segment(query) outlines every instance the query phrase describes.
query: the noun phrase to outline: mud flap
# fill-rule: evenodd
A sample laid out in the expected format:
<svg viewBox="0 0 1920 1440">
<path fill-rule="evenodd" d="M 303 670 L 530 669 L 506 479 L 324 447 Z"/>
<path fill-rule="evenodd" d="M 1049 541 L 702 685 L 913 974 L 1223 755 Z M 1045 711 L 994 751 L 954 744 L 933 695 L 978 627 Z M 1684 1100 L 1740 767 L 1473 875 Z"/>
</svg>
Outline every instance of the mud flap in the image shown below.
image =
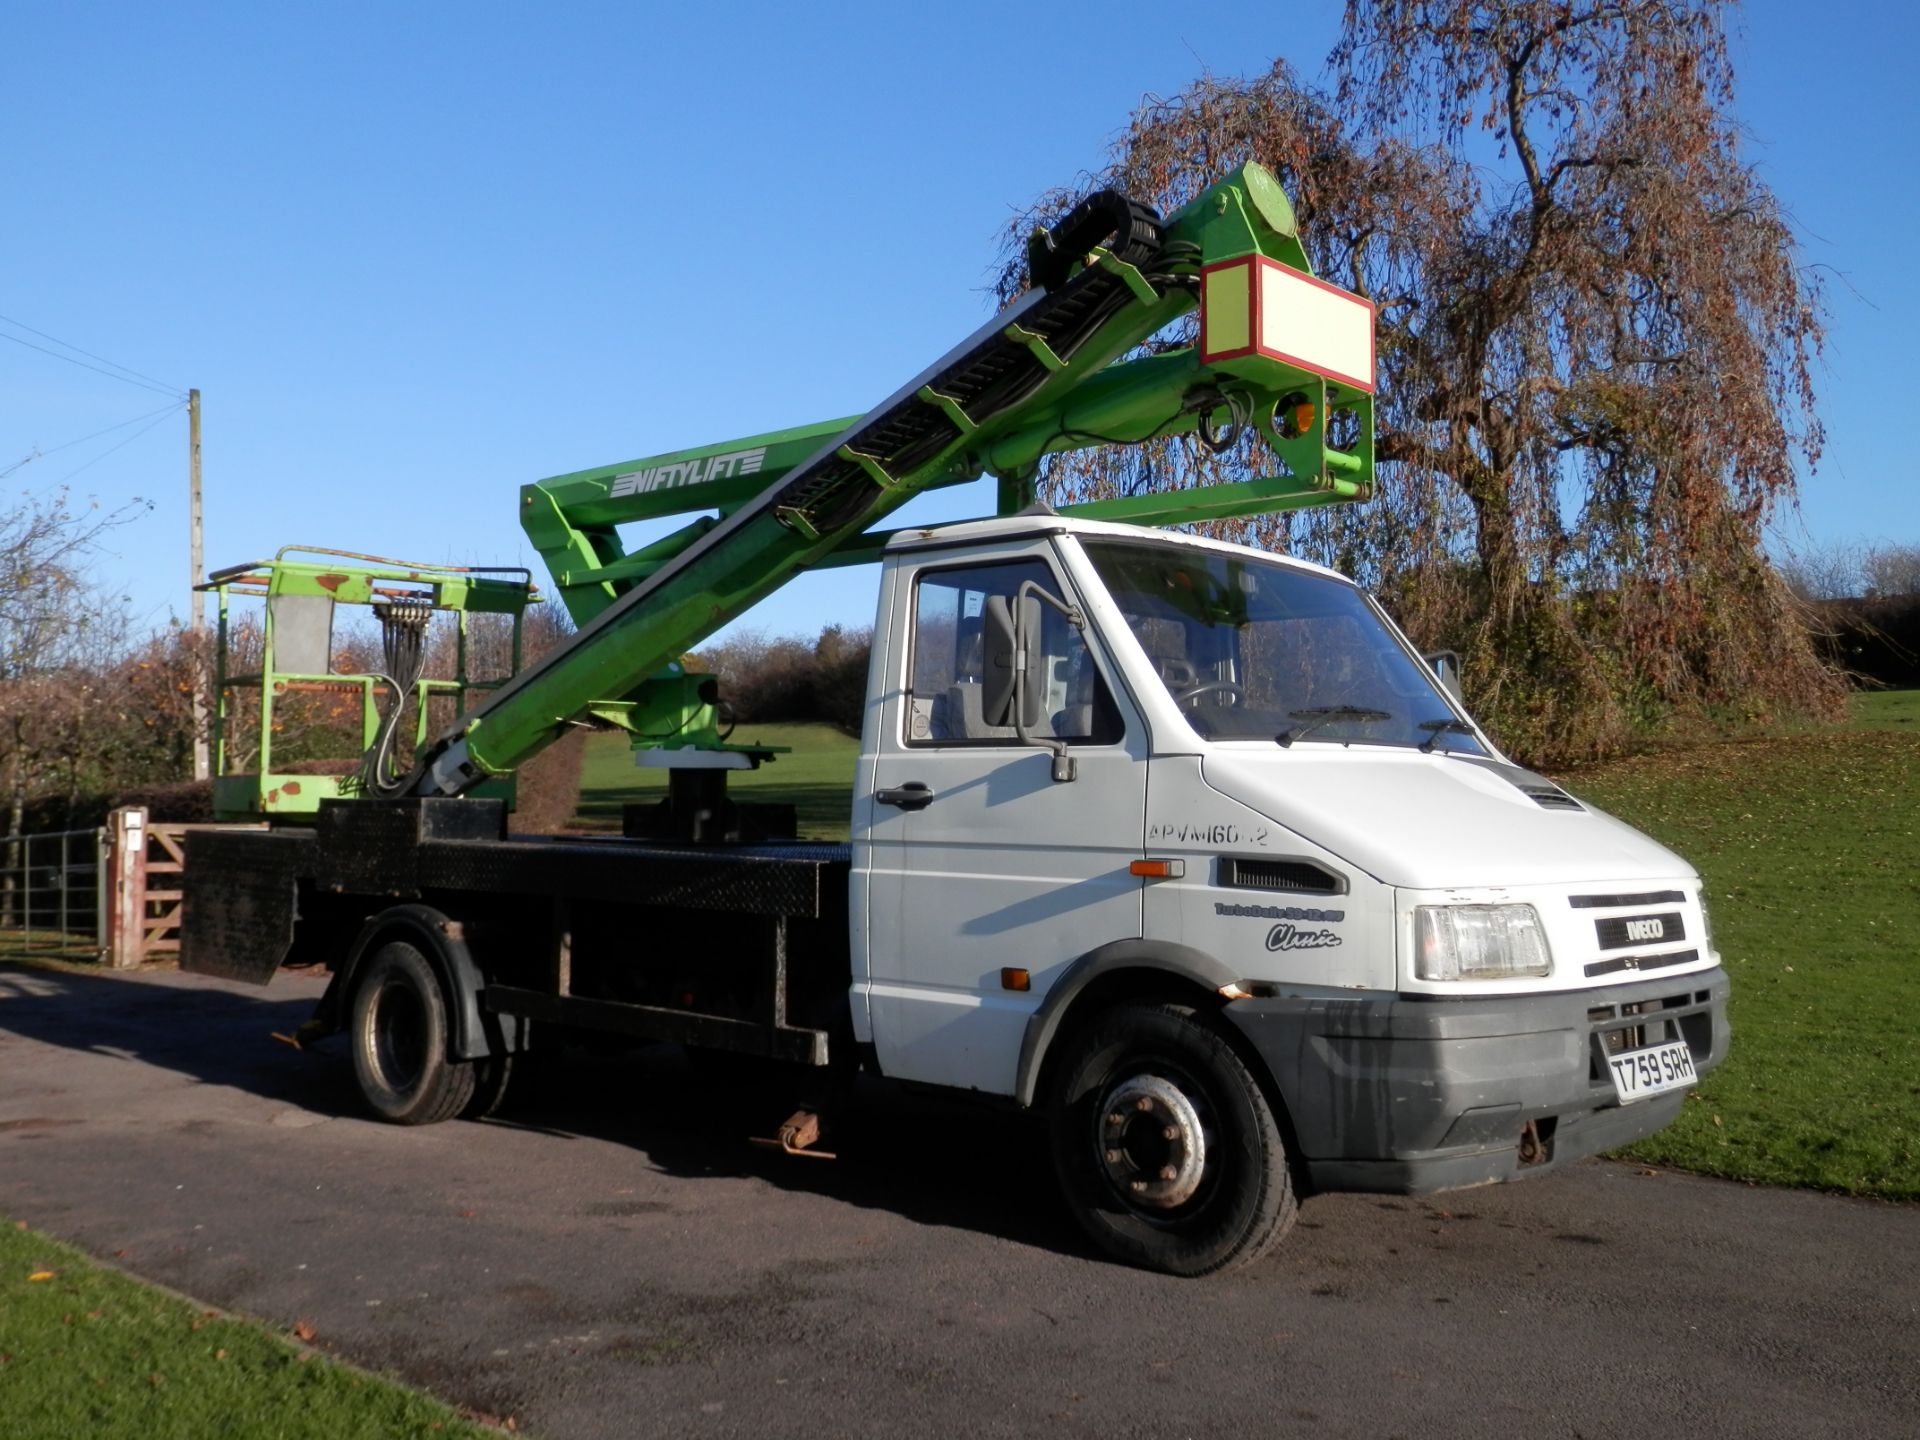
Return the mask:
<svg viewBox="0 0 1920 1440">
<path fill-rule="evenodd" d="M 182 877 L 183 905 L 181 969 L 191 972 L 258 984 L 268 983 L 291 949 L 297 917 L 297 877 L 310 862 L 311 835 L 302 833 L 203 830 L 193 833 Z"/>
</svg>

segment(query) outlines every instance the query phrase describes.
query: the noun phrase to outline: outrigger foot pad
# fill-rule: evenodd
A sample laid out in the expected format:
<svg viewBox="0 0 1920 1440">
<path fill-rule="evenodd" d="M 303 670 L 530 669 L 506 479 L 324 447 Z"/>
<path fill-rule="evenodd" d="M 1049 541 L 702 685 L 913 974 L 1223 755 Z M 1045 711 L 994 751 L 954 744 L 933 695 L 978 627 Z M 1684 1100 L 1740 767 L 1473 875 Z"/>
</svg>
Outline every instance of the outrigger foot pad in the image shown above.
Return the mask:
<svg viewBox="0 0 1920 1440">
<path fill-rule="evenodd" d="M 302 1024 L 293 1034 L 281 1032 L 269 1032 L 272 1038 L 285 1044 L 296 1050 L 304 1050 L 309 1043 L 325 1037 L 330 1031 L 328 1027 L 316 1020 L 310 1020 Z"/>
<path fill-rule="evenodd" d="M 822 1136 L 823 1128 L 820 1116 L 814 1111 L 802 1108 L 797 1110 L 782 1123 L 775 1137 L 752 1137 L 751 1143 L 780 1149 L 789 1155 L 828 1159 L 836 1158 L 835 1153 L 812 1148 Z"/>
</svg>

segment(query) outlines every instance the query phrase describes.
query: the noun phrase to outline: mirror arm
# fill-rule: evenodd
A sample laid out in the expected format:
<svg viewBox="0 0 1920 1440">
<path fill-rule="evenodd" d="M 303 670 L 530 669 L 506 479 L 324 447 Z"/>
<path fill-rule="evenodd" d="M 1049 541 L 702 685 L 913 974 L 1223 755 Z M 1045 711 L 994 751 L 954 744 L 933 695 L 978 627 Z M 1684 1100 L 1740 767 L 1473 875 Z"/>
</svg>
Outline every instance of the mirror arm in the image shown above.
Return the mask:
<svg viewBox="0 0 1920 1440">
<path fill-rule="evenodd" d="M 1028 578 L 1018 589 L 1015 597 L 1016 603 L 1031 595 L 1052 607 L 1077 629 L 1085 630 L 1085 617 L 1079 607 L 1071 605 L 1047 590 L 1037 581 Z"/>
<path fill-rule="evenodd" d="M 1071 782 L 1077 778 L 1077 763 L 1070 754 L 1066 741 L 1057 737 L 1036 737 L 1031 734 L 1025 720 L 1026 696 L 1029 681 L 1027 640 L 1021 620 L 1021 604 L 1030 594 L 1057 610 L 1077 629 L 1084 630 L 1085 620 L 1080 609 L 1053 595 L 1036 581 L 1029 579 L 1019 587 L 1014 600 L 1014 615 L 1016 631 L 1013 717 L 1016 734 L 1023 745 L 1048 748 L 1052 755 L 1051 779 L 1057 783 Z"/>
</svg>

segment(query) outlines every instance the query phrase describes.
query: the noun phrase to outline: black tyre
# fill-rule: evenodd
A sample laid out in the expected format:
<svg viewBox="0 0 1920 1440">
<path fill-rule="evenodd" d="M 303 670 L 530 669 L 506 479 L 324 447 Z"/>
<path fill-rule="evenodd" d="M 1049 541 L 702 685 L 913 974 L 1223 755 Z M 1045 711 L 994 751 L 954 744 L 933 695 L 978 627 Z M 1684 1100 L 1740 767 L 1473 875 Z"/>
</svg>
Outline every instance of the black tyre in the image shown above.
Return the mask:
<svg viewBox="0 0 1920 1440">
<path fill-rule="evenodd" d="M 393 1123 L 411 1125 L 434 1123 L 459 1115 L 475 1094 L 475 1065 L 449 1059 L 450 1030 L 445 996 L 435 971 L 419 949 L 403 941 L 392 941 L 381 947 L 367 963 L 355 991 L 352 1012 L 352 1044 L 355 1073 L 364 1099 L 375 1114 Z"/>
<path fill-rule="evenodd" d="M 504 1102 L 514 1070 L 514 1056 L 510 1054 L 489 1055 L 471 1063 L 475 1081 L 472 1095 L 461 1112 L 464 1119 L 484 1119 L 496 1114 Z"/>
<path fill-rule="evenodd" d="M 1204 1015 L 1182 1005 L 1121 1007 L 1098 1017 L 1069 1041 L 1052 1092 L 1051 1119 L 1055 1163 L 1063 1191 L 1079 1223 L 1102 1251 L 1126 1263 L 1178 1276 L 1201 1276 L 1252 1261 L 1287 1233 L 1298 1211 L 1281 1133 L 1265 1094 L 1222 1032 Z"/>
</svg>

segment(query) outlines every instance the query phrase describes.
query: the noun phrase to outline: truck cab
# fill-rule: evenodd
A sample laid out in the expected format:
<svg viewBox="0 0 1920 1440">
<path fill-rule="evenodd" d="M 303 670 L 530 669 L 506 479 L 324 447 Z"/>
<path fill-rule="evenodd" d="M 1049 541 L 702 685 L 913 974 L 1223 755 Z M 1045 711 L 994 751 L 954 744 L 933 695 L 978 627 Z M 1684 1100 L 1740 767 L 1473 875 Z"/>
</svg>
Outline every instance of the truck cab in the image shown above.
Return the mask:
<svg viewBox="0 0 1920 1440">
<path fill-rule="evenodd" d="M 1691 1083 L 1726 1054 L 1725 977 L 1712 946 L 1699 875 L 1675 853 L 1506 758 L 1374 601 L 1345 577 L 1311 564 L 1197 537 L 1053 516 L 1021 516 L 897 534 L 886 551 L 852 822 L 853 1025 L 889 1076 L 1052 1105 L 1090 1017 L 1146 1002 L 1188 1008 L 1246 1065 L 1308 1187 L 1419 1192 L 1510 1178 L 1646 1135 L 1673 1119 Z M 1206 1143 L 1208 1098 L 1180 1078 L 1190 1060 L 1118 1055 L 1097 1078 L 1093 1119 L 1056 1137 L 1067 1170 L 1084 1150 L 1088 1185 L 1105 1184 L 1159 1231 L 1194 1199 L 1165 1178 Z M 1138 1155 L 1116 1140 L 1114 1096 L 1140 1106 L 1163 1142 Z"/>
</svg>

